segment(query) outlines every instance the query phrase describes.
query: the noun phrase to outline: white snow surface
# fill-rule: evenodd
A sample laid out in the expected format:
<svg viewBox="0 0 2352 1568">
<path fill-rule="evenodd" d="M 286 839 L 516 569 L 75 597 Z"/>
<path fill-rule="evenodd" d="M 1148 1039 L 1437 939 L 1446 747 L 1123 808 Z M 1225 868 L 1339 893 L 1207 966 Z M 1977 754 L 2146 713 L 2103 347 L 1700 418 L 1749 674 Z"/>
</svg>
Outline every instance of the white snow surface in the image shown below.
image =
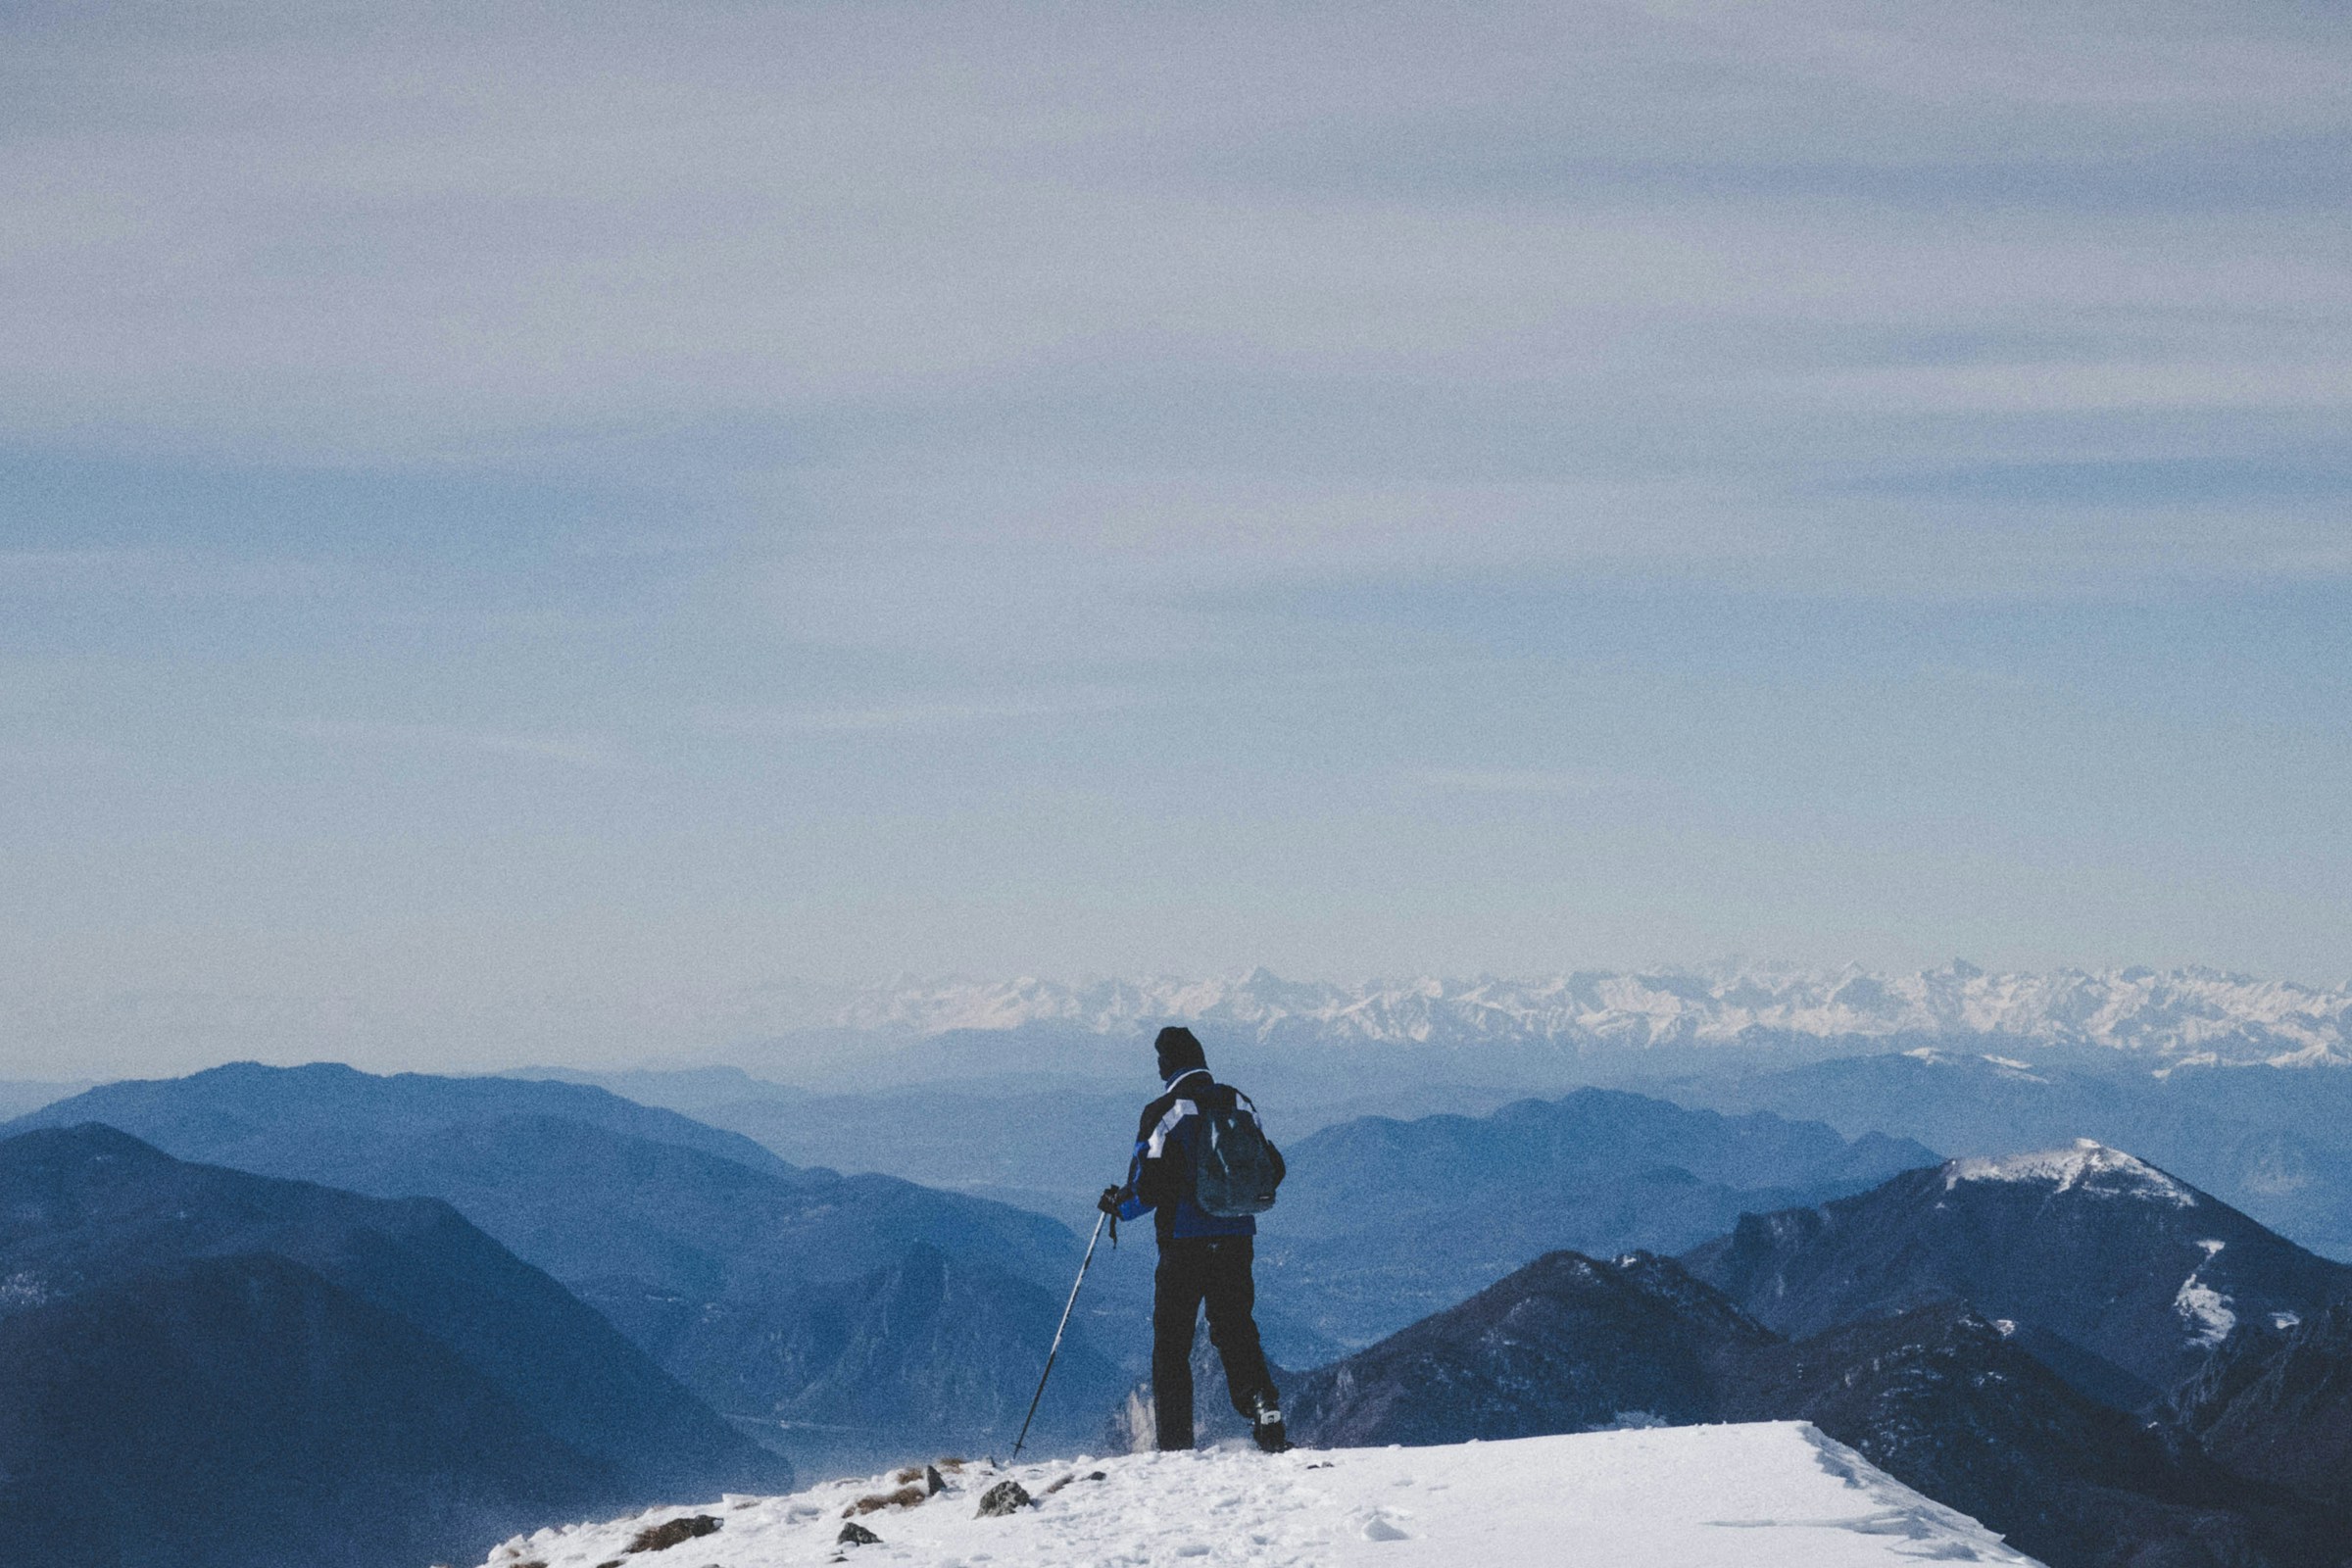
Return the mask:
<svg viewBox="0 0 2352 1568">
<path fill-rule="evenodd" d="M 703 1508 L 662 1508 L 622 1521 L 538 1532 L 493 1550 L 486 1568 L 586 1568 L 619 1559 L 634 1568 L 776 1568 L 832 1561 L 915 1568 L 1149 1568 L 1152 1565 L 1351 1565 L 1521 1568 L 1571 1562 L 1664 1568 L 1862 1568 L 1926 1560 L 2030 1565 L 1991 1532 L 1904 1487 L 1804 1422 L 1620 1431 L 1418 1448 L 1298 1450 L 1275 1458 L 1236 1449 L 1028 1464 L 1005 1470 L 970 1465 L 939 1496 L 859 1516 L 882 1544 L 839 1547 L 844 1509 L 861 1494 L 894 1490 L 882 1480 L 834 1483 L 783 1497 L 730 1497 Z M 658 1552 L 624 1555 L 640 1530 L 697 1512 L 719 1518 L 720 1530 Z M 1007 1517 L 977 1518 L 976 1498 L 1007 1476 L 1039 1498 Z"/>
<path fill-rule="evenodd" d="M 2352 1064 L 2352 984 L 2326 990 L 2200 968 L 1991 973 L 1958 962 L 1906 975 L 1765 965 L 1645 972 L 1583 972 L 1530 980 L 1419 978 L 1350 984 L 1289 981 L 1260 968 L 1239 977 L 1110 979 L 1072 984 L 1049 980 L 906 979 L 852 993 L 805 994 L 778 1024 L 918 1036 L 1048 1024 L 1120 1034 L 1174 1020 L 1213 1027 L 1227 1039 L 1317 1039 L 1396 1045 L 1547 1044 L 1591 1050 L 1736 1044 L 1757 1032 L 1825 1039 L 1995 1039 L 2014 1048 L 2102 1048 L 2179 1065 L 2194 1062 L 2288 1065 Z"/>
<path fill-rule="evenodd" d="M 2084 1138 L 2067 1149 L 2004 1156 L 1955 1159 L 1943 1166 L 1946 1192 L 1965 1182 L 2048 1184 L 2057 1193 L 2079 1190 L 2095 1196 L 2145 1199 L 2177 1207 L 2195 1207 L 2199 1200 L 2189 1188 L 2133 1156 Z"/>
</svg>

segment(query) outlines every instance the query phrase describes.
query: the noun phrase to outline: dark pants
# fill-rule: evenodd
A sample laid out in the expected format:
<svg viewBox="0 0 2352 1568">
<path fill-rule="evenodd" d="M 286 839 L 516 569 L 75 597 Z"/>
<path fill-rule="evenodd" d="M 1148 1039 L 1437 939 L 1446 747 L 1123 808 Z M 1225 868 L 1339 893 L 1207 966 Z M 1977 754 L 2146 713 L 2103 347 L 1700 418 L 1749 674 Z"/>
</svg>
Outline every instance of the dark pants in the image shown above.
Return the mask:
<svg viewBox="0 0 2352 1568">
<path fill-rule="evenodd" d="M 1162 1239 L 1154 1284 L 1152 1378 L 1159 1450 L 1188 1449 L 1195 1446 L 1194 1396 L 1191 1356 L 1199 1316 L 1205 1303 L 1210 1338 L 1222 1361 L 1232 1404 L 1245 1418 L 1253 1418 L 1258 1396 L 1270 1406 L 1278 1401 L 1253 1319 L 1252 1237 Z"/>
</svg>

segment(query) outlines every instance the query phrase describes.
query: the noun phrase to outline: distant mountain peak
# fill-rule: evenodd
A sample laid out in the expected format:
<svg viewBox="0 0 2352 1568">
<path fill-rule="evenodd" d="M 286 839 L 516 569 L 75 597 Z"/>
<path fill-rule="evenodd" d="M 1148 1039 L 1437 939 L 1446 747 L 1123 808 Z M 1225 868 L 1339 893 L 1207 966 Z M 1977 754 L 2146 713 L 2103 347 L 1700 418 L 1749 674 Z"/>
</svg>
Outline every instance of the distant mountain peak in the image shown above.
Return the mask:
<svg viewBox="0 0 2352 1568">
<path fill-rule="evenodd" d="M 1776 1331 L 1802 1338 L 1941 1298 L 1964 1301 L 1985 1316 L 2015 1322 L 2021 1347 L 2089 1396 L 2125 1410 L 2138 1409 L 2194 1371 L 2243 1322 L 2311 1314 L 2352 1292 L 2352 1268 L 2312 1254 L 2227 1204 L 2137 1158 L 2093 1141 L 2001 1159 L 1963 1159 L 1898 1176 L 1868 1193 L 1812 1208 L 1743 1216 L 1733 1233 L 1684 1254 L 1685 1264 Z"/>
<path fill-rule="evenodd" d="M 2069 1148 L 2007 1156 L 1955 1159 L 1942 1167 L 1946 1193 L 1965 1183 L 2038 1183 L 2050 1186 L 2055 1194 L 2079 1191 L 2091 1196 L 2146 1199 L 2181 1208 L 2196 1207 L 2200 1200 L 2193 1190 L 2134 1156 L 2088 1139 L 2079 1139 Z"/>
</svg>

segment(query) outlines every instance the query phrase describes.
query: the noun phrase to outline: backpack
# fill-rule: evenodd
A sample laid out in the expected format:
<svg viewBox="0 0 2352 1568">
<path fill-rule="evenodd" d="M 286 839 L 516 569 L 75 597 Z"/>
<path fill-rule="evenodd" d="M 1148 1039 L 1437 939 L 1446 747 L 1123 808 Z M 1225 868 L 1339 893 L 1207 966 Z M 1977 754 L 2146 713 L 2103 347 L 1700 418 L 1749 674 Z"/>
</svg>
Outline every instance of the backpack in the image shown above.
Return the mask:
<svg viewBox="0 0 2352 1568">
<path fill-rule="evenodd" d="M 1195 1201 L 1204 1213 L 1223 1218 L 1253 1216 L 1274 1206 L 1277 1183 L 1274 1156 L 1251 1102 L 1237 1090 L 1220 1104 L 1203 1105 L 1196 1149 Z"/>
</svg>

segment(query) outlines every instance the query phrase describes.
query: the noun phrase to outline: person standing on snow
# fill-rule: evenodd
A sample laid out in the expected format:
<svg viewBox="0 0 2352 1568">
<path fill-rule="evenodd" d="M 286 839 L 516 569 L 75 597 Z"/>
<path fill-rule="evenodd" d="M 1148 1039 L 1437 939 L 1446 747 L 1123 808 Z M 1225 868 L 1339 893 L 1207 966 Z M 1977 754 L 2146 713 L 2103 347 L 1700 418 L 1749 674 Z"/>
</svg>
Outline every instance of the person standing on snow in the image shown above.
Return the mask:
<svg viewBox="0 0 2352 1568">
<path fill-rule="evenodd" d="M 1242 1113 L 1256 1128 L 1255 1106 L 1210 1076 L 1200 1041 L 1185 1027 L 1167 1027 L 1158 1032 L 1154 1047 L 1164 1092 L 1143 1109 L 1126 1185 L 1104 1189 L 1098 1206 L 1115 1218 L 1133 1220 L 1149 1209 L 1153 1212 L 1160 1258 L 1154 1278 L 1152 1374 L 1158 1449 L 1190 1449 L 1195 1440 L 1191 1353 L 1198 1320 L 1204 1304 L 1212 1343 L 1222 1360 L 1232 1405 L 1250 1424 L 1257 1446 L 1271 1453 L 1289 1448 L 1278 1394 L 1267 1367 L 1253 1316 L 1253 1215 L 1209 1213 L 1200 1202 L 1195 1181 L 1205 1115 Z M 1279 1152 L 1264 1142 L 1275 1184 L 1284 1171 Z"/>
</svg>

